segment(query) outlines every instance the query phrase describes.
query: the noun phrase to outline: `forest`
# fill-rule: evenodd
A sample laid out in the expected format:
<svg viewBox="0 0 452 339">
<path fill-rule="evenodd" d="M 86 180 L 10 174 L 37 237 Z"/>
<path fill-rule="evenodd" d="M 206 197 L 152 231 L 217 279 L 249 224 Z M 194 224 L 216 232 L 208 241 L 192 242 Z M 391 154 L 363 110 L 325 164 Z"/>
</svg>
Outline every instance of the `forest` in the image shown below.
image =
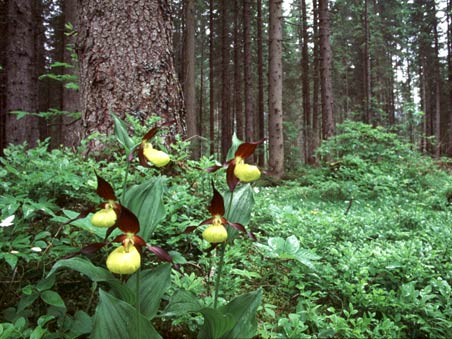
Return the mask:
<svg viewBox="0 0 452 339">
<path fill-rule="evenodd" d="M 0 289 L 0 339 L 105 338 L 142 339 L 198 338 L 202 339 L 345 338 L 449 338 L 452 332 L 452 185 L 452 6 L 451 0 L 129 0 L 0 0 Z"/>
</svg>

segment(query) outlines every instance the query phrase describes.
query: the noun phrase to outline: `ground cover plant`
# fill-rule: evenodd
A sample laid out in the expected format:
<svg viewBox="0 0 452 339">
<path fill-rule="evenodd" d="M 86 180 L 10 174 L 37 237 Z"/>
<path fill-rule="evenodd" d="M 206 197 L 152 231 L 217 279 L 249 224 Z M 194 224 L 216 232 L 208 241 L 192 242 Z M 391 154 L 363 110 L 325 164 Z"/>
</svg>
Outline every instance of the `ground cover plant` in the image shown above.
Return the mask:
<svg viewBox="0 0 452 339">
<path fill-rule="evenodd" d="M 115 138 L 104 140 L 109 146 L 108 155 L 99 160 L 63 149 L 49 151 L 45 142 L 32 149 L 21 146 L 10 146 L 1 160 L 2 190 L 0 194 L 1 272 L 3 293 L 1 299 L 0 338 L 66 338 L 112 336 L 128 337 L 203 338 L 445 338 L 452 328 L 450 227 L 451 215 L 450 199 L 452 190 L 447 165 L 422 156 L 392 133 L 360 123 L 347 122 L 339 127 L 339 134 L 322 145 L 318 152 L 319 167 L 301 169 L 277 186 L 264 175 L 259 181 L 256 167 L 235 169 L 261 142 L 246 144 L 236 140 L 224 167 L 210 158 L 194 161 L 187 158 L 187 145 L 181 142 L 167 148 L 159 141 L 166 125 L 155 121 L 144 127 L 117 119 Z M 110 254 L 122 248 L 120 255 L 130 254 L 132 265 L 125 267 Z M 123 213 L 111 214 L 115 201 L 122 205 Z M 124 249 L 133 245 L 141 255 Z M 149 157 L 161 167 L 147 164 Z M 92 226 L 100 222 L 104 228 Z"/>
</svg>

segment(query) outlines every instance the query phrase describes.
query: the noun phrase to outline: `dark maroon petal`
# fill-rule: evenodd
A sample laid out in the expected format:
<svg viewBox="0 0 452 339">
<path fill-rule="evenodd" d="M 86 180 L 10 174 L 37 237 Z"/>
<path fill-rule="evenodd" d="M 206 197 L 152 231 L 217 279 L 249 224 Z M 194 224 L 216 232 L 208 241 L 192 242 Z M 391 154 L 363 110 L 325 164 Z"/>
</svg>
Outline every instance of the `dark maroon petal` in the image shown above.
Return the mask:
<svg viewBox="0 0 452 339">
<path fill-rule="evenodd" d="M 144 167 L 150 167 L 150 166 L 145 156 L 144 155 L 144 146 L 145 145 L 141 144 L 140 145 L 138 148 L 137 152 L 139 160 L 139 163 Z"/>
<path fill-rule="evenodd" d="M 215 218 L 211 218 L 207 219 L 201 223 L 200 224 L 199 226 L 205 225 L 212 224 L 212 223 L 214 219 Z"/>
<path fill-rule="evenodd" d="M 152 128 L 144 135 L 142 139 L 143 141 L 147 141 L 154 137 L 159 130 L 159 127 L 154 127 Z"/>
<path fill-rule="evenodd" d="M 213 196 L 209 208 L 208 206 L 208 211 L 210 212 L 212 216 L 214 216 L 218 215 L 223 216 L 225 212 L 224 205 L 224 201 L 222 195 L 217 191 L 212 183 L 213 192 Z"/>
<path fill-rule="evenodd" d="M 208 172 L 211 173 L 216 171 L 222 168 L 223 166 L 216 165 L 208 168 L 206 168 L 207 173 Z"/>
<path fill-rule="evenodd" d="M 256 142 L 249 142 L 243 143 L 240 145 L 235 153 L 236 158 L 238 156 L 244 159 L 252 155 L 258 145 L 264 142 L 265 138 L 260 140 Z"/>
<path fill-rule="evenodd" d="M 112 240 L 112 242 L 122 243 L 126 238 L 127 240 L 127 235 L 123 234 L 122 234 L 120 235 L 119 235 Z"/>
<path fill-rule="evenodd" d="M 123 206 L 122 206 L 120 215 L 119 216 L 116 224 L 123 232 L 127 233 L 131 233 L 135 234 L 139 232 L 140 228 L 138 218 L 128 209 Z"/>
<path fill-rule="evenodd" d="M 257 239 L 253 232 L 252 233 L 251 231 L 247 233 L 248 237 L 254 241 L 257 241 Z"/>
<path fill-rule="evenodd" d="M 155 254 L 156 254 L 159 259 L 164 261 L 171 262 L 172 262 L 172 258 L 168 252 L 159 247 L 155 246 L 148 245 L 147 248 L 149 250 Z"/>
<path fill-rule="evenodd" d="M 234 175 L 235 163 L 231 163 L 228 167 L 226 173 L 227 182 L 230 192 L 233 192 L 239 181 L 239 179 Z"/>
<path fill-rule="evenodd" d="M 97 180 L 98 184 L 97 189 L 96 191 L 99 196 L 106 200 L 117 200 L 113 189 L 111 185 L 96 173 Z"/>
<path fill-rule="evenodd" d="M 140 249 L 142 246 L 146 246 L 146 243 L 140 236 L 134 235 L 133 239 L 134 243 L 134 245 L 139 247 Z"/>
<path fill-rule="evenodd" d="M 80 252 L 83 254 L 91 254 L 96 252 L 107 244 L 107 242 L 102 242 L 98 243 L 94 243 L 86 246 L 81 249 Z"/>
<path fill-rule="evenodd" d="M 241 232 L 246 234 L 247 233 L 246 230 L 243 225 L 242 225 L 238 223 L 234 223 L 228 222 L 229 225 L 234 228 Z"/>
<path fill-rule="evenodd" d="M 105 239 L 107 239 L 110 235 L 117 227 L 117 222 L 116 224 L 108 228 L 106 232 Z"/>
<path fill-rule="evenodd" d="M 188 227 L 184 230 L 183 234 L 187 234 L 193 232 L 193 230 L 194 230 L 199 226 L 190 226 Z"/>
</svg>

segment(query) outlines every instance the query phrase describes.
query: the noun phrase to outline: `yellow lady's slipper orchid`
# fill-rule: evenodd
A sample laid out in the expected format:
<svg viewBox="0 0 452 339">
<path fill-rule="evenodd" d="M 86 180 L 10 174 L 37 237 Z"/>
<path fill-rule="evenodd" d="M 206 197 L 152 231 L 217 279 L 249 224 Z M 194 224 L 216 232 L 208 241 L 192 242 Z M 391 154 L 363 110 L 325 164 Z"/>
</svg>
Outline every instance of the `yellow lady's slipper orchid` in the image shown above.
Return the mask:
<svg viewBox="0 0 452 339">
<path fill-rule="evenodd" d="M 256 180 L 260 178 L 261 174 L 261 173 L 257 166 L 253 165 L 246 164 L 242 161 L 242 162 L 237 163 L 234 169 L 234 174 L 240 181 L 245 182 L 251 182 Z"/>
<path fill-rule="evenodd" d="M 110 253 L 107 259 L 106 263 L 108 270 L 113 273 L 120 274 L 132 274 L 138 270 L 141 264 L 141 256 L 140 254 L 134 245 L 129 245 L 127 250 L 125 246 L 120 246 Z"/>
<path fill-rule="evenodd" d="M 97 212 L 92 216 L 91 221 L 92 225 L 97 227 L 101 227 L 108 228 L 112 226 L 116 223 L 117 217 L 117 215 L 114 209 L 110 207 L 109 207 L 102 209 Z"/>
<path fill-rule="evenodd" d="M 225 241 L 227 239 L 228 235 L 226 228 L 223 225 L 219 224 L 212 224 L 205 229 L 202 234 L 203 238 L 210 243 L 214 244 L 217 243 L 221 243 Z"/>
<path fill-rule="evenodd" d="M 146 159 L 157 167 L 162 167 L 166 165 L 170 162 L 170 158 L 168 154 L 162 151 L 153 148 L 151 144 L 147 142 L 144 146 L 143 150 L 143 154 L 146 158 Z"/>
</svg>

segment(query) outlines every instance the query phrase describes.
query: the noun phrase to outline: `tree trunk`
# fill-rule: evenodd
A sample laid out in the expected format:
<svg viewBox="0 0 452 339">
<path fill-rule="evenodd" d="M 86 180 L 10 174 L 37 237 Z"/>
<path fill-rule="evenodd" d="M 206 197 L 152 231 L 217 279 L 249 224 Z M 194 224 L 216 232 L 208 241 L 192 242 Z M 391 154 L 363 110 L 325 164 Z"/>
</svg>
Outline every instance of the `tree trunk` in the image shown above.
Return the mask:
<svg viewBox="0 0 452 339">
<path fill-rule="evenodd" d="M 234 0 L 234 49 L 233 53 L 234 63 L 234 107 L 236 126 L 236 135 L 240 140 L 244 140 L 245 134 L 245 122 L 243 109 L 242 94 L 242 85 L 243 79 L 241 75 L 242 74 L 241 69 L 242 62 L 241 61 L 241 49 L 239 35 L 240 37 L 239 10 L 239 0 Z"/>
<path fill-rule="evenodd" d="M 369 23 L 368 6 L 369 8 L 368 0 L 364 0 L 364 4 L 363 25 L 364 35 L 363 66 L 363 82 L 365 87 L 364 90 L 364 107 L 365 123 L 369 124 L 373 123 L 372 109 L 371 104 L 371 67 L 369 47 L 370 41 Z"/>
<path fill-rule="evenodd" d="M 214 52 L 214 5 L 214 0 L 210 0 L 209 3 L 209 122 L 210 150 L 210 155 L 214 155 L 215 151 L 215 110 L 214 71 L 214 61 L 215 57 Z"/>
<path fill-rule="evenodd" d="M 244 81 L 245 87 L 244 91 L 245 101 L 246 133 L 245 137 L 246 141 L 253 141 L 254 137 L 254 132 L 255 128 L 254 119 L 253 90 L 252 65 L 251 38 L 250 30 L 251 26 L 250 21 L 250 0 L 243 0 L 243 21 L 244 59 Z M 252 155 L 249 161 L 253 162 Z"/>
<path fill-rule="evenodd" d="M 231 145 L 232 133 L 231 129 L 230 108 L 230 102 L 229 65 L 229 50 L 228 27 L 229 22 L 228 19 L 228 1 L 221 1 L 221 18 L 222 22 L 221 43 L 221 62 L 222 66 L 221 81 L 222 85 L 221 94 L 221 155 L 224 161 Z"/>
<path fill-rule="evenodd" d="M 314 44 L 313 51 L 313 77 L 312 106 L 312 127 L 313 131 L 312 146 L 313 152 L 319 146 L 320 142 L 321 133 L 319 113 L 320 99 L 319 92 L 320 94 L 320 52 L 319 29 L 319 19 L 318 4 L 318 0 L 313 0 L 313 40 Z"/>
<path fill-rule="evenodd" d="M 8 19 L 7 14 L 8 6 L 7 1 L 0 1 L 0 31 L 6 34 L 0 34 L 0 101 L 0 156 L 3 156 L 3 149 L 7 146 L 6 133 L 6 127 L 5 129 L 7 111 L 6 110 L 6 70 L 5 68 L 7 60 L 6 49 L 8 42 Z"/>
<path fill-rule="evenodd" d="M 36 31 L 34 10 L 32 1 L 8 0 L 8 28 L 7 61 L 5 68 L 7 72 L 6 95 L 6 112 L 17 111 L 38 112 L 38 88 L 36 64 L 35 43 Z M 34 146 L 39 136 L 38 123 L 38 118 L 31 116 L 27 116 L 18 121 L 15 115 L 7 114 L 6 119 L 6 142 L 16 144 L 26 142 L 31 146 Z"/>
<path fill-rule="evenodd" d="M 448 115 L 449 119 L 448 132 L 448 149 L 447 154 L 452 158 L 452 26 L 451 11 L 452 9 L 451 0 L 447 0 L 447 12 L 446 10 L 447 15 L 447 60 L 448 78 L 447 83 L 448 81 Z"/>
<path fill-rule="evenodd" d="M 103 2 L 92 0 L 83 0 L 80 7 L 80 26 L 77 49 L 80 63 L 80 91 L 83 126 L 87 135 L 94 132 L 113 133 L 112 122 L 109 112 L 114 112 L 122 117 L 127 113 L 143 116 L 157 115 L 166 120 L 176 120 L 175 131 L 184 135 L 185 130 L 183 101 L 181 87 L 177 78 L 173 62 L 171 9 L 168 1 L 147 0 Z M 89 147 L 95 150 L 103 147 L 93 140 Z"/>
<path fill-rule="evenodd" d="M 321 82 L 322 104 L 322 123 L 323 139 L 327 139 L 333 136 L 335 128 L 333 114 L 333 97 L 332 90 L 331 67 L 331 49 L 329 40 L 330 30 L 329 17 L 328 0 L 319 0 L 319 14 L 320 48 L 320 64 Z"/>
<path fill-rule="evenodd" d="M 184 95 L 186 111 L 187 131 L 187 137 L 191 138 L 192 152 L 192 156 L 194 159 L 198 159 L 200 155 L 199 150 L 199 140 L 195 139 L 198 138 L 197 119 L 196 109 L 195 76 L 195 0 L 186 0 L 185 7 L 185 31 L 184 62 L 185 66 L 184 68 L 185 74 L 183 81 Z"/>
<path fill-rule="evenodd" d="M 435 0 L 432 3 L 433 8 L 432 11 L 433 22 L 434 44 L 434 70 L 435 92 L 435 109 L 433 117 L 433 128 L 435 139 L 436 145 L 434 151 L 434 157 L 439 158 L 441 154 L 441 146 L 442 142 L 441 137 L 440 121 L 441 113 L 441 77 L 440 70 L 439 53 L 438 30 L 438 25 L 436 15 L 436 11 Z"/>
<path fill-rule="evenodd" d="M 268 124 L 269 132 L 269 165 L 272 173 L 276 179 L 281 179 L 284 173 L 284 151 L 283 128 L 282 95 L 282 11 L 281 0 L 269 0 L 270 13 L 269 28 L 269 120 Z"/>
<path fill-rule="evenodd" d="M 263 51 L 263 45 L 262 28 L 263 24 L 262 19 L 262 0 L 257 0 L 257 62 L 258 84 L 258 105 L 257 103 L 258 110 L 257 114 L 258 118 L 258 140 L 262 140 L 265 136 L 265 128 L 264 105 L 264 74 Z M 258 154 L 258 163 L 261 167 L 265 166 L 265 153 L 263 150 L 259 150 L 257 154 Z"/>
</svg>

